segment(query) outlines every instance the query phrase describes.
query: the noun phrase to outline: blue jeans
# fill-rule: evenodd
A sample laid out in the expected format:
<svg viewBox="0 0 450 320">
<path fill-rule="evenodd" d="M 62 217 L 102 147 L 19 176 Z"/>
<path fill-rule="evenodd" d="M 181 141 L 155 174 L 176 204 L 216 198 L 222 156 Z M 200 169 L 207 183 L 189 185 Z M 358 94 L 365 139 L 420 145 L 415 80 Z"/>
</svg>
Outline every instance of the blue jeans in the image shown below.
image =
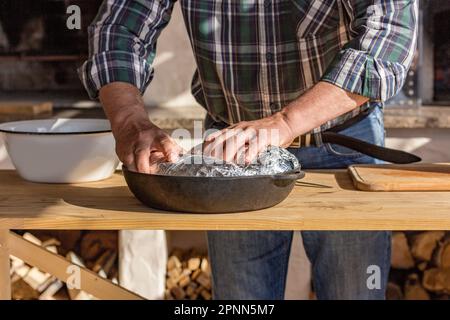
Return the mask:
<svg viewBox="0 0 450 320">
<path fill-rule="evenodd" d="M 304 246 L 312 267 L 314 289 L 318 299 L 384 299 L 386 286 L 390 265 L 390 232 L 316 231 L 302 231 L 302 237 Z M 207 235 L 213 278 L 213 293 L 215 299 L 283 299 L 293 231 L 211 231 Z M 316 168 L 346 168 L 349 164 L 361 163 L 368 164 L 381 162 L 377 160 L 341 146 L 326 144 L 320 147 L 310 147 L 290 150 L 298 157 L 303 168 L 307 169 Z M 340 133 L 380 145 L 384 145 L 384 131 L 382 110 L 378 108 L 363 120 L 349 128 Z M 378 267 L 380 279 L 378 288 L 366 285 L 371 274 L 370 268 L 373 264 Z"/>
</svg>

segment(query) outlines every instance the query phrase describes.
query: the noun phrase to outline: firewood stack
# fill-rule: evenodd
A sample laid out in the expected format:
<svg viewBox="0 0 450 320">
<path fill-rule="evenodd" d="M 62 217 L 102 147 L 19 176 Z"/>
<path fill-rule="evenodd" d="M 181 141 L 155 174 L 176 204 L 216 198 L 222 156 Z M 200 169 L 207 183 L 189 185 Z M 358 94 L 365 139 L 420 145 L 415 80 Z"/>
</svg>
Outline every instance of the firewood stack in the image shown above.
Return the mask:
<svg viewBox="0 0 450 320">
<path fill-rule="evenodd" d="M 425 300 L 434 299 L 448 299 L 450 295 L 450 232 L 438 231 L 428 231 L 424 232 L 394 232 L 392 240 L 392 257 L 391 261 L 392 265 L 387 292 L 387 299 Z"/>
<path fill-rule="evenodd" d="M 165 299 L 170 300 L 176 299 L 177 300 L 188 299 L 193 300 L 200 299 L 209 300 L 212 298 L 211 289 L 211 273 L 209 263 L 207 257 L 196 252 L 195 250 L 183 251 L 175 249 L 170 256 L 167 263 L 167 271 L 166 282 Z"/>
<path fill-rule="evenodd" d="M 65 256 L 67 259 L 75 264 L 86 267 L 99 274 L 102 278 L 107 278 L 116 283 L 118 271 L 117 260 L 117 232 L 113 231 L 33 231 L 22 234 L 23 238 L 45 248 L 54 253 Z M 35 299 L 44 300 L 64 300 L 68 299 L 77 300 L 90 300 L 96 298 L 82 290 L 70 289 L 62 282 L 49 274 L 28 265 L 24 261 L 12 256 L 11 265 L 12 295 L 13 299 L 22 300 L 31 300 Z"/>
</svg>

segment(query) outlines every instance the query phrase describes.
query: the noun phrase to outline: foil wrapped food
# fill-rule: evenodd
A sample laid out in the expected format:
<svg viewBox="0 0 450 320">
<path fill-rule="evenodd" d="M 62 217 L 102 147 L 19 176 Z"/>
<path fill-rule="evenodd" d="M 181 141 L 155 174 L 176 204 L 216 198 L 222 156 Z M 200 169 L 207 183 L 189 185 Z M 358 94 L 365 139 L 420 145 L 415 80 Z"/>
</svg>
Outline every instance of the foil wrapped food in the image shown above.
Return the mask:
<svg viewBox="0 0 450 320">
<path fill-rule="evenodd" d="M 175 163 L 163 163 L 159 164 L 158 174 L 176 176 L 190 176 L 213 177 L 253 176 L 256 175 L 271 175 L 278 174 L 298 169 L 300 169 L 300 165 L 296 157 L 286 149 L 272 146 L 259 154 L 256 161 L 248 165 L 241 165 L 220 161 L 217 159 L 205 156 L 201 154 L 187 154 L 183 156 Z"/>
</svg>

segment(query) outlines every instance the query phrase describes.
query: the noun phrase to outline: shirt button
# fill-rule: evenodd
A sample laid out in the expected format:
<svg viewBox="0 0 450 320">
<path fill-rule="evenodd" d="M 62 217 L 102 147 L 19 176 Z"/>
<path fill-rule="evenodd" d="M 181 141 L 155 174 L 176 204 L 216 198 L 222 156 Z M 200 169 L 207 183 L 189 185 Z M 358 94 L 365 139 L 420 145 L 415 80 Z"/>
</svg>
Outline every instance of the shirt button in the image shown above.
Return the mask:
<svg viewBox="0 0 450 320">
<path fill-rule="evenodd" d="M 266 60 L 269 62 L 273 62 L 274 60 L 274 58 L 273 53 L 269 52 L 267 53 L 266 54 Z"/>
<path fill-rule="evenodd" d="M 264 3 L 264 5 L 266 8 L 270 6 L 271 4 L 271 0 L 265 0 Z"/>
<path fill-rule="evenodd" d="M 273 110 L 278 110 L 278 104 L 276 103 L 271 103 L 270 105 L 270 109 Z"/>
</svg>

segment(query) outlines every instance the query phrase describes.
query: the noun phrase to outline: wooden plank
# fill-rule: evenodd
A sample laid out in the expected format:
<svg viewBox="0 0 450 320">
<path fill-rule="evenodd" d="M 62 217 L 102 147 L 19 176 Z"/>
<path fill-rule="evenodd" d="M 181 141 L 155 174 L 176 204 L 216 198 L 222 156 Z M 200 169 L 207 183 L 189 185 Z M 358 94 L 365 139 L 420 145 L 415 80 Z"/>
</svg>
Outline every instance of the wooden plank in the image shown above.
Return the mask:
<svg viewBox="0 0 450 320">
<path fill-rule="evenodd" d="M 308 171 L 305 179 L 299 180 L 293 191 L 286 200 L 274 207 L 258 211 L 227 214 L 196 214 L 167 212 L 145 207 L 129 192 L 122 175 L 118 173 L 109 179 L 91 183 L 67 185 L 40 184 L 23 181 L 16 171 L 0 171 L 0 225 L 10 229 L 119 230 L 129 229 L 184 230 L 382 230 L 439 230 L 450 229 L 450 192 L 364 192 L 356 190 L 346 170 Z"/>
<path fill-rule="evenodd" d="M 348 169 L 356 188 L 365 191 L 450 191 L 450 164 L 423 164 L 401 165 L 387 164 L 385 165 L 352 165 Z"/>
<path fill-rule="evenodd" d="M 62 257 L 47 250 L 35 244 L 30 242 L 15 234 L 10 231 L 8 238 L 9 245 L 11 254 L 21 259 L 31 265 L 51 274 L 65 283 L 70 275 L 67 271 L 73 264 Z M 144 298 L 123 288 L 114 284 L 108 280 L 102 278 L 93 272 L 85 268 L 79 267 L 80 275 L 80 288 L 100 299 L 139 300 Z"/>
<path fill-rule="evenodd" d="M 0 229 L 0 300 L 11 300 L 11 292 L 10 269 L 10 258 L 9 256 L 10 254 L 8 238 L 9 230 L 4 229 Z"/>
<path fill-rule="evenodd" d="M 19 101 L 17 102 L 0 102 L 0 116 L 9 115 L 18 115 L 33 116 L 41 114 L 51 114 L 53 107 L 53 102 L 35 102 Z"/>
</svg>

